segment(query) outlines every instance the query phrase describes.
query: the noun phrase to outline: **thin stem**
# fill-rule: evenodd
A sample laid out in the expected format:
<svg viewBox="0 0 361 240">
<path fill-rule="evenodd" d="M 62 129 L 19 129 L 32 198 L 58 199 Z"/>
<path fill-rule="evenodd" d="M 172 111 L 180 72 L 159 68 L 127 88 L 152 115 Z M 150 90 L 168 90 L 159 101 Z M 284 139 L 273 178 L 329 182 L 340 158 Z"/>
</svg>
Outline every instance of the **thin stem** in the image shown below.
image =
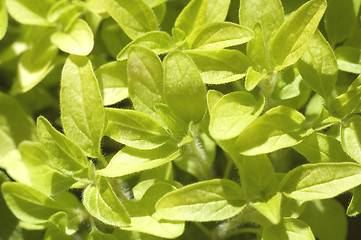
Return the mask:
<svg viewBox="0 0 361 240">
<path fill-rule="evenodd" d="M 227 157 L 226 160 L 227 158 L 227 163 L 224 174 L 223 178 L 227 178 L 225 179 L 229 178 L 230 173 L 232 169 L 233 163 L 233 161 Z"/>
<path fill-rule="evenodd" d="M 100 151 L 98 154 L 98 160 L 99 158 L 101 165 L 102 163 L 102 167 L 106 167 L 108 164 L 107 160 L 105 158 Z"/>
<path fill-rule="evenodd" d="M 129 200 L 128 196 L 125 194 L 123 190 L 120 186 L 116 181 L 114 178 L 110 178 L 112 179 L 108 179 L 116 195 L 122 200 Z"/>
<path fill-rule="evenodd" d="M 199 222 L 194 222 L 197 227 L 206 235 L 211 239 L 214 239 L 214 234 L 201 223 Z"/>
<path fill-rule="evenodd" d="M 257 228 L 239 228 L 241 229 L 237 229 L 226 234 L 225 239 L 229 238 L 229 237 L 244 233 L 252 233 L 258 236 L 260 236 L 262 233 L 261 229 Z"/>
</svg>

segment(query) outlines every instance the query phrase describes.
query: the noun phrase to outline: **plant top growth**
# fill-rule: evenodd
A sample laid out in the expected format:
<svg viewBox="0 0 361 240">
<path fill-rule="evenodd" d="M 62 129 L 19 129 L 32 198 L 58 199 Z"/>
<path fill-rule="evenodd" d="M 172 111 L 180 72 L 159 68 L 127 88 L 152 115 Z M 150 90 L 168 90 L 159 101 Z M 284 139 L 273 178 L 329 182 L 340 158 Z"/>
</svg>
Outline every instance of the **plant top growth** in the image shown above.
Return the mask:
<svg viewBox="0 0 361 240">
<path fill-rule="evenodd" d="M 361 49 L 360 0 L 114 0 L 0 0 L 0 240 L 117 240 L 202 239 L 219 240 L 343 240 L 347 239 L 347 218 L 361 213 L 361 76 Z M 351 201 L 344 203 L 335 198 L 342 194 Z"/>
</svg>

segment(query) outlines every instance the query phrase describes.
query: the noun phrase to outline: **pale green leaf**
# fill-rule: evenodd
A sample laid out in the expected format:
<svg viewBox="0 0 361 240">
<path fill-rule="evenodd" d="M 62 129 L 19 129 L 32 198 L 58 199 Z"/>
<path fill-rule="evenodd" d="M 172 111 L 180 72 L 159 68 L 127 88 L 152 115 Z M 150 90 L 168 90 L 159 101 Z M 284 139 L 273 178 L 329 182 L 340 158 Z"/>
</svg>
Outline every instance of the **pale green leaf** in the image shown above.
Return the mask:
<svg viewBox="0 0 361 240">
<path fill-rule="evenodd" d="M 81 19 L 77 19 L 68 29 L 64 31 L 58 31 L 51 35 L 51 39 L 52 43 L 59 47 L 63 51 L 71 54 L 80 55 L 88 55 L 92 51 L 94 44 L 94 39 L 92 31 L 87 22 Z"/>
<path fill-rule="evenodd" d="M 165 143 L 170 137 L 169 133 L 156 121 L 154 119 L 143 113 L 132 110 L 110 108 L 106 108 L 106 116 L 108 123 L 104 134 L 113 139 L 126 145 L 134 148 L 143 149 L 153 149 L 158 147 Z"/>
<path fill-rule="evenodd" d="M 154 106 L 159 103 L 164 103 L 163 88 L 163 74 L 164 70 L 161 62 L 158 56 L 154 52 L 149 49 L 145 47 L 139 46 L 132 46 L 129 52 L 128 63 L 128 76 L 129 94 L 135 109 L 141 112 L 146 113 L 156 118 L 158 117 L 154 110 Z"/>
<path fill-rule="evenodd" d="M 16 154 L 16 150 L 21 141 L 26 140 L 37 140 L 36 129 L 34 122 L 31 117 L 27 115 L 18 101 L 14 98 L 4 93 L 0 93 L 0 156 L 0 167 L 5 169 L 9 168 L 13 159 L 12 155 Z"/>
<path fill-rule="evenodd" d="M 207 104 L 209 111 L 210 115 L 212 115 L 213 110 L 215 106 L 218 102 L 224 95 L 222 93 L 215 90 L 209 90 L 207 93 Z"/>
<path fill-rule="evenodd" d="M 262 236 L 262 238 L 264 240 L 315 240 L 315 238 L 310 227 L 306 224 L 300 220 L 292 218 L 284 218 L 282 222 L 277 225 L 274 225 L 264 228 Z"/>
<path fill-rule="evenodd" d="M 325 0 L 311 0 L 303 5 L 290 16 L 281 26 L 271 40 L 269 52 L 271 61 L 274 67 L 278 70 L 282 69 L 297 62 L 307 48 L 308 43 L 312 38 L 325 11 L 327 4 Z"/>
<path fill-rule="evenodd" d="M 7 30 L 8 22 L 8 17 L 5 5 L 5 0 L 0 0 L 0 41 L 5 35 Z"/>
<path fill-rule="evenodd" d="M 347 215 L 350 216 L 355 216 L 361 213 L 361 186 L 359 186 L 353 189 L 353 196 L 349 205 L 347 209 Z"/>
<path fill-rule="evenodd" d="M 83 6 L 79 5 L 71 4 L 70 5 L 68 1 L 60 1 L 56 3 L 55 3 L 48 12 L 47 15 L 47 20 L 52 23 L 53 23 L 57 22 L 58 26 L 64 31 L 67 31 L 72 24 L 81 16 L 83 11 L 84 11 Z"/>
<path fill-rule="evenodd" d="M 131 39 L 135 39 L 141 36 L 150 31 L 156 31 L 159 29 L 156 17 L 154 13 L 150 7 L 142 0 L 131 0 L 133 1 L 125 0 L 103 0 L 104 7 L 109 14 L 119 25 L 123 30 Z"/>
<path fill-rule="evenodd" d="M 338 68 L 343 71 L 359 74 L 361 73 L 361 56 L 360 54 L 361 50 L 358 48 L 350 46 L 341 46 L 337 48 L 336 48 L 335 52 L 337 59 Z"/>
<path fill-rule="evenodd" d="M 32 187 L 48 195 L 53 195 L 64 191 L 68 189 L 71 185 L 75 183 L 75 180 L 70 176 L 65 175 L 59 171 L 56 170 L 52 165 L 52 161 L 39 142 L 23 142 L 19 147 L 20 152 L 22 157 L 22 160 L 25 164 L 27 168 L 30 180 L 30 183 Z"/>
<path fill-rule="evenodd" d="M 298 61 L 297 66 L 304 81 L 305 81 L 319 94 L 327 101 L 333 90 L 337 79 L 337 75 L 338 69 L 336 60 L 335 56 L 331 47 L 319 31 L 316 32 L 312 39 L 308 44 L 308 48 L 300 60 Z"/>
<path fill-rule="evenodd" d="M 273 224 L 275 224 L 275 225 L 279 223 L 281 219 L 281 205 L 282 195 L 281 193 L 277 193 L 277 194 L 267 201 L 263 202 L 252 202 L 249 204 L 253 207 Z"/>
<path fill-rule="evenodd" d="M 144 0 L 144 1 L 149 7 L 154 8 L 162 4 L 167 2 L 169 0 Z"/>
<path fill-rule="evenodd" d="M 51 157 L 51 162 L 54 167 L 63 172 L 67 174 L 71 174 L 78 171 L 88 167 L 88 161 L 82 150 L 73 142 L 65 136 L 59 132 L 43 117 L 39 117 L 37 121 L 38 136 L 43 146 L 47 152 Z"/>
<path fill-rule="evenodd" d="M 176 146 L 169 144 L 165 144 L 156 149 L 150 150 L 142 150 L 134 149 L 129 147 L 125 147 L 121 150 L 113 157 L 109 163 L 106 168 L 96 171 L 101 175 L 108 177 L 117 177 L 126 175 L 158 167 L 177 158 L 180 153 Z"/>
<path fill-rule="evenodd" d="M 112 234 L 106 234 L 96 229 L 92 229 L 92 231 L 91 231 L 86 239 L 87 240 L 116 240 L 117 238 Z"/>
<path fill-rule="evenodd" d="M 71 55 L 65 63 L 62 74 L 60 96 L 61 118 L 65 134 L 86 152 L 89 157 L 98 157 L 100 150 L 100 142 L 103 135 L 105 116 L 102 100 L 97 80 L 94 75 L 90 61 L 85 57 Z"/>
<path fill-rule="evenodd" d="M 54 31 L 43 31 L 33 43 L 31 47 L 22 54 L 18 62 L 17 77 L 11 90 L 14 93 L 23 93 L 28 91 L 38 84 L 54 67 L 54 59 L 58 52 L 58 49 L 50 41 L 49 35 Z"/>
<path fill-rule="evenodd" d="M 247 92 L 240 91 L 236 91 L 226 95 L 221 98 L 214 107 L 211 114 L 210 122 L 209 127 L 209 131 L 212 137 L 219 140 L 231 139 L 237 136 L 250 124 L 261 114 L 265 104 L 265 99 L 263 98 L 259 100 L 254 97 L 251 93 Z"/>
<path fill-rule="evenodd" d="M 305 210 L 304 210 L 299 218 L 310 226 L 312 231 L 317 239 L 322 240 L 342 240 L 347 239 L 348 226 L 348 221 L 345 215 L 345 210 L 341 203 L 334 199 L 328 199 L 324 200 L 320 200 L 314 201 L 307 203 Z"/>
<path fill-rule="evenodd" d="M 358 88 L 352 88 L 343 94 L 342 94 L 335 99 L 331 102 L 331 107 L 333 111 L 333 114 L 340 118 L 344 117 L 349 114 L 353 113 L 361 103 L 360 101 L 361 93 L 361 86 L 356 87 Z"/>
<path fill-rule="evenodd" d="M 50 8 L 55 1 L 53 0 L 31 0 L 33 1 L 25 0 L 6 0 L 6 6 L 10 15 L 18 22 L 24 24 L 35 25 L 48 26 L 49 24 L 47 20 L 47 13 Z"/>
<path fill-rule="evenodd" d="M 155 207 L 157 215 L 163 218 L 171 220 L 175 220 L 198 221 L 202 222 L 211 221 L 217 221 L 227 219 L 232 217 L 239 213 L 244 208 L 245 203 L 242 191 L 239 185 L 232 181 L 225 179 L 213 179 L 215 180 L 204 181 L 189 185 L 171 192 L 167 194 L 158 201 Z"/>
<path fill-rule="evenodd" d="M 246 156 L 237 160 L 236 164 L 239 171 L 240 177 L 242 184 L 242 188 L 245 194 L 246 199 L 250 201 L 263 201 L 267 200 L 274 195 L 277 185 L 277 179 L 271 162 L 266 155 L 261 155 L 257 156 Z"/>
<path fill-rule="evenodd" d="M 261 25 L 260 24 L 256 24 L 253 28 L 254 36 L 254 38 L 248 42 L 247 47 L 247 56 L 254 62 L 256 69 L 260 70 L 265 69 L 270 72 L 271 68 L 269 64 L 268 53 L 268 52 L 263 34 L 263 30 Z"/>
<path fill-rule="evenodd" d="M 8 183 L 3 183 L 1 187 L 2 187 L 2 192 L 7 205 L 17 218 L 23 221 L 35 224 L 41 224 L 47 222 L 50 217 L 57 212 L 62 210 L 62 207 L 58 204 L 51 198 L 41 192 L 36 190 L 31 187 L 21 183 L 10 182 Z"/>
<path fill-rule="evenodd" d="M 206 89 L 199 71 L 191 59 L 186 54 L 179 51 L 175 51 L 167 55 L 167 56 L 164 60 L 165 71 L 164 76 L 164 93 L 166 101 L 171 110 L 179 117 L 187 121 L 199 122 L 203 117 L 206 111 L 207 106 L 206 99 Z"/>
<path fill-rule="evenodd" d="M 311 200 L 332 198 L 361 184 L 361 167 L 359 164 L 351 163 L 320 163 L 316 164 L 305 164 L 294 169 L 286 174 L 279 186 L 280 190 L 292 198 L 299 200 Z"/>
<path fill-rule="evenodd" d="M 214 50 L 239 45 L 245 43 L 249 41 L 253 38 L 253 32 L 249 29 L 240 25 L 229 22 L 223 22 L 221 23 L 217 22 L 204 25 L 191 33 L 187 40 L 187 44 L 190 49 Z"/>
<path fill-rule="evenodd" d="M 346 121 L 345 124 L 341 126 L 341 139 L 342 147 L 346 153 L 359 163 L 361 163 L 361 117 L 359 116 L 355 116 Z"/>
<path fill-rule="evenodd" d="M 82 200 L 85 207 L 90 214 L 98 219 L 103 222 L 107 224 L 119 227 L 129 225 L 130 223 L 130 218 L 124 206 L 118 198 L 113 191 L 111 187 L 105 178 L 100 178 L 98 185 L 89 185 L 84 191 Z"/>
<path fill-rule="evenodd" d="M 239 51 L 227 49 L 221 49 L 219 50 L 190 50 L 184 51 L 194 62 L 199 70 L 204 83 L 209 84 L 222 84 L 230 82 L 236 81 L 244 77 L 246 70 L 251 64 L 250 60 L 244 54 Z"/>
<path fill-rule="evenodd" d="M 280 27 L 284 20 L 283 11 L 282 5 L 280 0 L 241 0 L 240 2 L 239 15 L 239 19 L 240 25 L 253 29 L 258 22 L 263 27 L 263 37 L 266 43 L 268 43 L 270 39 L 277 29 Z"/>
<path fill-rule="evenodd" d="M 140 200 L 136 201 L 129 200 L 123 202 L 131 218 L 131 225 L 121 228 L 130 231 L 135 231 L 144 233 L 149 234 L 163 238 L 175 238 L 179 236 L 183 233 L 184 229 L 184 222 L 178 221 L 173 221 L 162 219 L 155 213 L 155 205 L 158 200 L 167 193 L 176 189 L 173 185 L 168 183 L 163 182 L 159 182 L 149 187 Z"/>
<path fill-rule="evenodd" d="M 207 0 L 206 20 L 204 20 L 208 23 L 215 22 L 223 22 L 226 18 L 230 4 L 231 1 L 229 0 Z"/>
<path fill-rule="evenodd" d="M 333 162 L 347 162 L 351 159 L 346 155 L 341 146 L 341 143 L 336 139 L 331 136 L 320 133 L 313 133 L 313 134 L 304 138 L 302 142 L 297 145 L 293 146 L 294 149 L 304 156 L 308 161 L 312 163 Z"/>
<path fill-rule="evenodd" d="M 127 74 L 127 61 L 116 62 L 118 61 L 114 61 L 105 64 L 101 66 L 95 70 L 95 75 L 96 75 L 103 90 L 103 100 L 104 106 L 111 105 L 121 101 L 129 97 L 128 91 Z"/>
<path fill-rule="evenodd" d="M 301 133 L 305 119 L 305 118 L 302 114 L 291 108 L 284 106 L 279 106 L 269 110 L 264 114 L 249 125 L 239 136 L 236 142 L 236 145 L 239 152 L 244 155 L 256 155 L 273 152 L 277 150 L 295 145 L 301 141 Z"/>
<path fill-rule="evenodd" d="M 345 0 L 341 1 L 337 0 L 327 0 L 328 6 L 325 15 L 325 28 L 330 44 L 333 46 L 338 43 L 342 42 L 352 34 L 356 29 L 358 22 L 358 15 L 360 4 L 360 0 Z"/>
<path fill-rule="evenodd" d="M 49 220 L 47 224 L 47 229 L 44 236 L 44 240 L 61 240 L 59 239 L 66 240 L 70 240 L 73 238 L 70 235 L 75 233 L 76 229 L 70 229 L 67 227 L 68 221 L 68 217 L 66 213 L 64 212 L 59 212 L 55 214 L 49 219 Z"/>
<path fill-rule="evenodd" d="M 187 36 L 194 30 L 206 23 L 207 1 L 205 0 L 193 0 L 188 3 L 188 4 L 182 11 L 178 16 L 175 22 L 174 27 L 179 31 L 184 34 L 183 39 Z M 184 40 L 182 39 L 177 39 L 173 33 L 173 38 L 174 36 L 176 41 L 180 40 Z"/>
<path fill-rule="evenodd" d="M 251 67 L 247 69 L 247 74 L 245 82 L 245 87 L 248 91 L 252 91 L 262 80 L 269 79 L 270 77 L 269 75 L 263 72 L 261 73 L 256 71 Z"/>
<path fill-rule="evenodd" d="M 127 59 L 128 58 L 128 54 L 131 46 L 136 45 L 138 45 L 146 47 L 152 50 L 157 54 L 162 54 L 167 52 L 171 50 L 173 46 L 172 38 L 165 32 L 157 31 L 153 31 L 147 33 L 140 37 L 136 39 L 123 48 L 121 52 L 117 55 L 117 59 L 118 61 Z"/>
</svg>

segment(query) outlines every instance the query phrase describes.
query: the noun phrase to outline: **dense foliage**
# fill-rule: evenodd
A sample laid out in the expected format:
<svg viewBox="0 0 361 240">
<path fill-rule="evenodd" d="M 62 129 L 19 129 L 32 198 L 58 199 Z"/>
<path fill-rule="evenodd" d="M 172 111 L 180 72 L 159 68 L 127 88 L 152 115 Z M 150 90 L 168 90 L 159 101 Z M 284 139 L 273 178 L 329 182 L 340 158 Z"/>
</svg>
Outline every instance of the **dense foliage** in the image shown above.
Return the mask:
<svg viewBox="0 0 361 240">
<path fill-rule="evenodd" d="M 361 211 L 361 86 L 361 49 L 360 0 L 129 0 L 0 0 L 0 196 L 0 239 L 91 240 L 140 239 L 145 240 L 168 239 L 197 239 L 330 240 L 344 240 L 347 236 L 347 216 L 357 216 Z M 343 193 L 352 199 L 346 210 L 335 197 Z"/>
</svg>

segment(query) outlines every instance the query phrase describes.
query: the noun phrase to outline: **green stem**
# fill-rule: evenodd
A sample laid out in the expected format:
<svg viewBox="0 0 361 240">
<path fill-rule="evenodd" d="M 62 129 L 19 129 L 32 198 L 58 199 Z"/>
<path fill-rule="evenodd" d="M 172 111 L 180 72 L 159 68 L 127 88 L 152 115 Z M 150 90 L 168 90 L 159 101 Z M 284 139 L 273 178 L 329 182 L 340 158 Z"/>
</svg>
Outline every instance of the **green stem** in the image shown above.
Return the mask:
<svg viewBox="0 0 361 240">
<path fill-rule="evenodd" d="M 224 174 L 223 178 L 227 178 L 225 179 L 229 178 L 230 173 L 232 169 L 233 163 L 233 162 L 229 157 L 225 158 L 227 159 L 227 163 Z"/>
<path fill-rule="evenodd" d="M 194 222 L 197 227 L 206 235 L 210 238 L 208 239 L 214 239 L 214 234 L 201 223 L 199 222 Z"/>
<path fill-rule="evenodd" d="M 196 136 L 193 141 L 189 143 L 189 145 L 191 149 L 193 154 L 197 160 L 198 165 L 200 166 L 203 177 L 204 178 L 200 180 L 210 179 L 213 178 L 213 169 L 212 171 L 211 166 L 208 165 L 205 158 L 207 156 L 203 156 L 203 155 L 199 150 L 196 143 Z"/>
<path fill-rule="evenodd" d="M 129 200 L 128 196 L 125 194 L 123 190 L 120 186 L 116 181 L 114 178 L 110 178 L 112 179 L 108 179 L 108 180 L 110 183 L 115 193 L 118 197 L 119 198 L 122 200 Z"/>
<path fill-rule="evenodd" d="M 99 159 L 101 164 L 103 165 L 101 166 L 105 168 L 108 164 L 107 160 L 105 158 L 100 151 L 98 154 L 98 159 Z"/>
</svg>

